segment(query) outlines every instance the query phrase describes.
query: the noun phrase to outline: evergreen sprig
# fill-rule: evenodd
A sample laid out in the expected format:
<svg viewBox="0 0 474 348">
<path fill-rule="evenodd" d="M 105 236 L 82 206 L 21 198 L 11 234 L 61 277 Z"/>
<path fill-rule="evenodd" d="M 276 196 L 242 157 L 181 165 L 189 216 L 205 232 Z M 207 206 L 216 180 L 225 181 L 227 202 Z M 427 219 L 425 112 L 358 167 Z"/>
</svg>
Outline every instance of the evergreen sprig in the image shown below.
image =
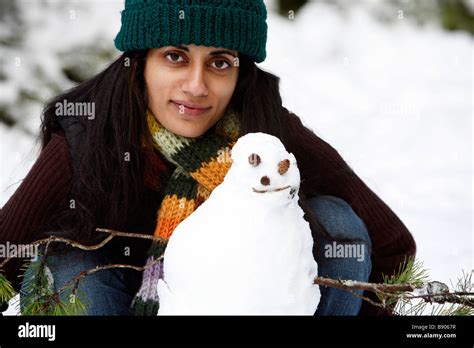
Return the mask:
<svg viewBox="0 0 474 348">
<path fill-rule="evenodd" d="M 69 286 L 67 291 L 60 295 L 54 292 L 54 280 L 50 271 L 46 264 L 46 258 L 39 254 L 40 262 L 28 262 L 21 268 L 25 271 L 24 275 L 24 288 L 21 299 L 22 305 L 20 309 L 22 315 L 48 316 L 65 315 L 84 315 L 86 312 L 86 307 L 81 299 L 86 297 L 83 292 L 78 296 L 79 289 L 74 285 Z M 25 277 L 28 273 L 29 277 Z"/>
<path fill-rule="evenodd" d="M 6 278 L 2 272 L 3 272 L 0 268 L 0 303 L 2 303 L 9 302 L 16 294 L 11 284 Z"/>
<path fill-rule="evenodd" d="M 399 284 L 408 284 L 413 286 L 416 288 L 421 286 L 428 281 L 428 273 L 426 269 L 424 269 L 422 262 L 411 257 L 405 259 L 399 266 L 399 268 L 397 272 L 391 276 L 383 275 L 383 283 L 392 285 Z M 377 293 L 377 296 L 381 302 L 389 308 L 394 309 L 394 307 L 399 301 L 403 301 L 403 296 L 407 292 L 396 292 L 389 294 L 381 293 Z"/>
<path fill-rule="evenodd" d="M 389 277 L 384 275 L 384 283 L 389 284 L 411 284 L 416 286 L 415 292 L 399 292 L 392 294 L 377 294 L 380 300 L 388 306 L 390 306 L 396 315 L 413 316 L 425 315 L 440 316 L 470 316 L 474 315 L 474 308 L 467 303 L 472 303 L 473 298 L 472 293 L 473 288 L 472 279 L 472 272 L 468 273 L 463 272 L 462 276 L 457 280 L 457 284 L 451 288 L 455 289 L 450 293 L 429 294 L 426 291 L 430 284 L 436 283 L 441 286 L 440 289 L 445 288 L 445 291 L 450 292 L 445 284 L 438 282 L 430 282 L 428 272 L 419 260 L 409 259 L 400 265 L 399 272 Z M 433 299 L 438 299 L 438 301 L 433 301 Z M 456 295 L 463 294 L 464 296 Z"/>
</svg>

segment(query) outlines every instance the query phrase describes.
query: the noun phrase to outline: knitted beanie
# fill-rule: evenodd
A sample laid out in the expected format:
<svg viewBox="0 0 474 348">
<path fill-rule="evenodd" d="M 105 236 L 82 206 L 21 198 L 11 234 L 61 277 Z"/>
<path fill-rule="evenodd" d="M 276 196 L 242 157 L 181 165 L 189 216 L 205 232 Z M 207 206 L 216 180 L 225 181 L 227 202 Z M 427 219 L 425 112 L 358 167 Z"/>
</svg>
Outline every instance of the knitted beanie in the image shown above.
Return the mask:
<svg viewBox="0 0 474 348">
<path fill-rule="evenodd" d="M 125 8 L 121 13 L 122 27 L 115 39 L 115 45 L 118 50 L 123 51 L 141 50 L 166 46 L 174 46 L 191 44 L 214 47 L 221 47 L 238 51 L 249 56 L 257 63 L 264 61 L 266 54 L 267 26 L 266 22 L 267 12 L 263 0 L 125 0 Z"/>
</svg>

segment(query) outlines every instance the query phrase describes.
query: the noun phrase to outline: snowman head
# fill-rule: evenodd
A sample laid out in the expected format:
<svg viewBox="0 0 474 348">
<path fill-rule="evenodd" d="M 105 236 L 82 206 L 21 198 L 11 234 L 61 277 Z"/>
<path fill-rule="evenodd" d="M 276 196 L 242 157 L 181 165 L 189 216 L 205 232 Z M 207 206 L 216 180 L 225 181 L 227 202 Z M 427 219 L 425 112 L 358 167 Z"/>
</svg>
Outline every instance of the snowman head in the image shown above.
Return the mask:
<svg viewBox="0 0 474 348">
<path fill-rule="evenodd" d="M 276 198 L 285 201 L 290 201 L 296 198 L 300 183 L 300 173 L 294 155 L 287 152 L 284 146 L 279 139 L 271 135 L 263 133 L 250 133 L 240 137 L 231 150 L 231 155 L 233 163 L 226 177 L 226 181 L 241 192 L 268 199 Z"/>
</svg>

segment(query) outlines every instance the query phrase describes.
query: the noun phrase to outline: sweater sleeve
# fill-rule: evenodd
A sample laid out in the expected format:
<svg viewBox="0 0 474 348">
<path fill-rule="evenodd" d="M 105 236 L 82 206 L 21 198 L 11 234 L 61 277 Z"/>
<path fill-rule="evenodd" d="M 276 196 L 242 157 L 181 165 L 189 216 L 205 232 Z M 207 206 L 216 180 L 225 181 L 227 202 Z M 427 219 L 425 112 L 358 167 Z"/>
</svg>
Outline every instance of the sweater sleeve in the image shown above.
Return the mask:
<svg viewBox="0 0 474 348">
<path fill-rule="evenodd" d="M 12 244 L 27 244 L 36 240 L 39 233 L 45 232 L 41 229 L 47 222 L 58 203 L 64 199 L 69 191 L 73 173 L 68 145 L 63 133 L 53 135 L 50 141 L 41 152 L 37 160 L 16 191 L 0 211 L 0 243 L 4 245 L 8 242 Z M 12 258 L 5 266 L 4 271 L 7 278 L 18 292 L 20 285 L 19 270 L 26 259 Z M 0 258 L 0 263 L 5 259 Z"/>
<path fill-rule="evenodd" d="M 350 204 L 354 211 L 366 224 L 372 243 L 372 270 L 369 282 L 383 282 L 383 275 L 390 275 L 399 270 L 399 265 L 404 262 L 405 258 L 414 256 L 416 252 L 416 244 L 410 232 L 398 217 L 351 169 L 335 149 L 304 126 L 296 115 L 290 114 L 292 133 L 303 137 L 299 144 L 303 147 L 303 152 L 309 155 L 297 160 L 303 174 L 310 167 L 316 165 L 321 166 L 320 176 L 313 178 L 304 178 L 306 187 L 309 192 L 318 182 L 324 186 L 327 194 L 338 196 Z M 390 314 L 383 310 L 364 301 L 359 315 L 373 315 Z M 377 298 L 371 293 L 366 292 L 364 295 L 374 300 Z M 302 139 L 312 139 L 307 143 Z"/>
</svg>

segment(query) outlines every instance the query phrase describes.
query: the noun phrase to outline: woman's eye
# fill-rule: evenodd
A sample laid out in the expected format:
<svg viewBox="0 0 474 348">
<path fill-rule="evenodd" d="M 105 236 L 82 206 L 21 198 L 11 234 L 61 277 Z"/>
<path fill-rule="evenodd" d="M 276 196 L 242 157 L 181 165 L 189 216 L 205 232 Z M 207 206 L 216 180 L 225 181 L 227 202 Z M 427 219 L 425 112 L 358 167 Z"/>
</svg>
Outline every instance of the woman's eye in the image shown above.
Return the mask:
<svg viewBox="0 0 474 348">
<path fill-rule="evenodd" d="M 173 63 L 179 63 L 184 61 L 183 57 L 180 54 L 172 52 L 171 53 L 167 53 L 165 56 L 167 60 Z M 224 70 L 231 66 L 230 65 L 226 60 L 217 60 L 211 63 L 212 67 L 213 67 L 219 70 Z M 178 60 L 181 58 L 183 60 Z"/>
<path fill-rule="evenodd" d="M 175 59 L 183 58 L 182 57 L 182 56 L 176 53 L 169 53 L 164 56 L 170 61 L 174 63 L 179 62 L 181 62 Z"/>
<path fill-rule="evenodd" d="M 230 65 L 227 61 L 223 60 L 217 60 L 212 63 L 213 64 L 217 63 L 217 64 L 213 66 L 219 70 L 224 70 L 231 66 Z"/>
</svg>

